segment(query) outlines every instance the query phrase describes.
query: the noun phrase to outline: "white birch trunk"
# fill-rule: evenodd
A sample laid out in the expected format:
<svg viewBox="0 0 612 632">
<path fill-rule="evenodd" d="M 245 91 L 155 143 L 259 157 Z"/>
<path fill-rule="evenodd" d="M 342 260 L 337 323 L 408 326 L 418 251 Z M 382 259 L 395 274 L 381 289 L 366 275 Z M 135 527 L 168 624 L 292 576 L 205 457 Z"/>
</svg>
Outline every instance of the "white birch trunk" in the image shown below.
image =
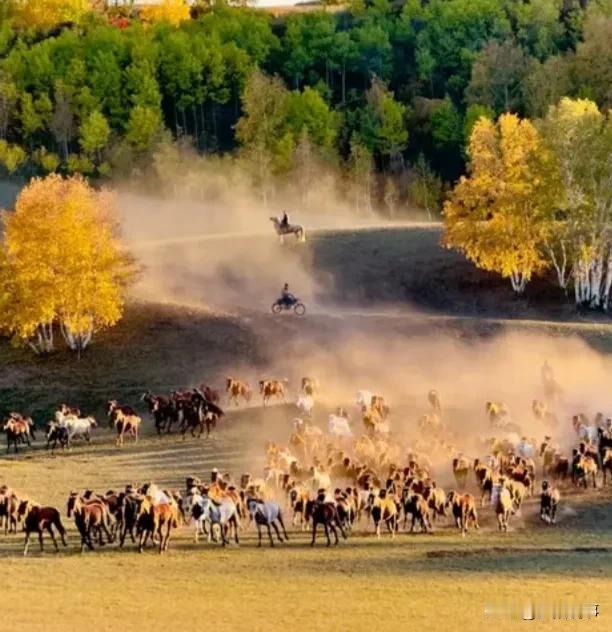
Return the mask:
<svg viewBox="0 0 612 632">
<path fill-rule="evenodd" d="M 567 292 L 567 286 L 572 273 L 571 269 L 568 269 L 567 253 L 564 242 L 561 242 L 561 255 L 558 259 L 553 248 L 549 246 L 547 249 L 552 263 L 557 275 L 557 280 L 559 287 Z"/>
<path fill-rule="evenodd" d="M 31 340 L 27 342 L 28 346 L 38 355 L 50 353 L 54 350 L 53 331 L 53 323 L 42 323 L 36 329 L 36 341 Z"/>
<path fill-rule="evenodd" d="M 515 292 L 519 294 L 523 293 L 526 287 L 527 283 L 527 279 L 525 275 L 518 271 L 513 271 L 510 278 L 512 287 Z"/>
<path fill-rule="evenodd" d="M 610 291 L 612 287 L 612 253 L 608 253 L 607 265 L 606 268 L 605 281 L 603 285 L 602 298 L 602 307 L 604 311 L 607 311 L 609 306 L 609 299 Z"/>
<path fill-rule="evenodd" d="M 591 308 L 597 308 L 600 306 L 603 269 L 603 265 L 602 256 L 600 255 L 590 264 L 590 285 L 589 304 Z"/>
</svg>

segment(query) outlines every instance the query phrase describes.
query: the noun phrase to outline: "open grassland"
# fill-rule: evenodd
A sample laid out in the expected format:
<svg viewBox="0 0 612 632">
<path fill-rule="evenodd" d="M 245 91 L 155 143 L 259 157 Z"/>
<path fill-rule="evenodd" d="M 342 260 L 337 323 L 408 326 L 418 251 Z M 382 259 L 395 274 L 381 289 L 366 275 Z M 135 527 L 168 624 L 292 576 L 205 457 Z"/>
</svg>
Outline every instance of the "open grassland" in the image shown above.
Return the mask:
<svg viewBox="0 0 612 632">
<path fill-rule="evenodd" d="M 327 549 L 321 540 L 315 550 L 309 547 L 308 534 L 290 529 L 290 542 L 276 547 L 257 549 L 254 528 L 241 533 L 241 545 L 223 549 L 215 544 L 193 543 L 192 527 L 182 527 L 173 539 L 169 553 L 161 557 L 151 549 L 140 555 L 129 541 L 122 552 L 114 547 L 78 554 L 78 535 L 70 521 L 69 548 L 56 555 L 48 549 L 41 557 L 34 545 L 30 558 L 21 558 L 22 536 L 0 536 L 0 557 L 7 583 L 3 587 L 3 601 L 12 606 L 0 629 L 23 630 L 44 619 L 44 630 L 76 630 L 92 626 L 97 630 L 129 630 L 179 628 L 214 625 L 219 630 L 259 630 L 291 628 L 298 623 L 301 630 L 390 629 L 403 625 L 437 627 L 444 621 L 474 630 L 485 629 L 483 606 L 498 599 L 574 600 L 579 603 L 599 603 L 603 615 L 594 624 L 604 631 L 611 607 L 612 541 L 612 496 L 610 492 L 572 494 L 566 502 L 572 508 L 554 529 L 541 525 L 535 517 L 535 500 L 526 504 L 522 521 L 506 535 L 498 535 L 490 511 L 483 513 L 482 528 L 463 539 L 446 523 L 432 535 L 400 535 L 393 541 L 387 536 L 377 540 L 365 523 L 336 548 Z M 180 487 L 186 474 L 207 472 L 214 466 L 240 473 L 253 444 L 259 447 L 259 438 L 277 432 L 279 420 L 288 418 L 288 412 L 279 407 L 263 415 L 257 410 L 230 415 L 226 427 L 207 441 L 148 436 L 137 445 L 118 450 L 111 444 L 109 431 L 102 431 L 94 447 L 76 448 L 69 454 L 52 457 L 37 452 L 22 460 L 3 460 L 0 464 L 0 480 L 10 480 L 17 489 L 64 509 L 67 492 L 88 486 L 100 491 L 151 478 L 164 485 Z M 534 625 L 538 629 L 556 629 L 552 623 Z M 495 629 L 510 630 L 516 624 L 502 623 Z"/>
<path fill-rule="evenodd" d="M 182 490 L 186 475 L 206 476 L 213 466 L 237 476 L 245 470 L 258 474 L 263 463 L 263 443 L 268 439 L 285 441 L 296 409 L 277 405 L 264 413 L 256 401 L 250 408 L 230 412 L 208 441 L 156 436 L 138 398 L 144 390 L 162 391 L 206 381 L 218 387 L 227 373 L 246 377 L 252 382 L 280 362 L 293 383 L 307 370 L 302 362 L 310 347 L 325 348 L 331 360 L 347 333 L 369 342 L 387 338 L 379 353 L 401 340 L 409 345 L 442 336 L 470 343 L 517 331 L 557 337 L 577 336 L 605 355 L 612 347 L 612 327 L 602 318 L 585 317 L 530 288 L 525 299 L 515 300 L 505 283 L 473 270 L 463 259 L 439 247 L 439 229 L 417 227 L 408 229 L 317 233 L 304 249 L 286 248 L 278 265 L 302 263 L 317 280 L 315 295 L 306 318 L 277 318 L 252 308 L 230 314 L 168 304 L 132 302 L 123 321 L 114 329 L 99 336 L 80 361 L 62 351 L 49 358 L 36 358 L 5 343 L 0 344 L 0 413 L 15 409 L 32 414 L 40 429 L 58 402 L 75 403 L 104 422 L 103 404 L 110 396 L 141 407 L 146 430 L 140 443 L 116 449 L 109 429 L 99 428 L 92 444 L 50 456 L 38 441 L 35 449 L 0 459 L 0 480 L 37 501 L 57 505 L 64 517 L 67 493 L 88 488 L 101 492 L 148 480 Z M 309 546 L 308 534 L 290 528 L 290 541 L 280 547 L 257 549 L 254 529 L 242 531 L 240 548 L 193 542 L 192 526 L 182 526 L 173 537 L 168 554 L 160 556 L 151 549 L 139 556 L 130 542 L 122 552 L 113 546 L 80 555 L 78 537 L 71 521 L 62 517 L 69 528 L 69 548 L 54 555 L 49 545 L 41 557 L 34 542 L 29 558 L 21 557 L 23 535 L 0 536 L 0 563 L 4 570 L 0 630 L 240 630 L 369 630 L 413 629 L 515 630 L 517 622 L 486 623 L 483 616 L 484 604 L 500 599 L 564 600 L 600 604 L 601 617 L 581 626 L 609 631 L 612 613 L 612 485 L 609 490 L 578 492 L 566 489 L 559 524 L 551 529 L 538 521 L 535 499 L 529 500 L 507 534 L 498 534 L 490 508 L 483 513 L 481 530 L 462 539 L 449 523 L 439 524 L 433 536 L 401 534 L 394 540 L 373 537 L 371 524 L 362 523 L 339 547 Z M 190 261 L 188 249 L 204 248 L 214 261 L 215 244 L 181 246 L 185 261 Z M 222 278 L 244 292 L 242 277 L 232 269 Z M 558 630 L 560 623 L 530 623 L 531 629 Z M 179 279 L 186 278 L 187 263 L 176 260 Z M 194 280 L 205 292 L 208 269 Z M 258 288 L 268 305 L 267 289 Z"/>
</svg>

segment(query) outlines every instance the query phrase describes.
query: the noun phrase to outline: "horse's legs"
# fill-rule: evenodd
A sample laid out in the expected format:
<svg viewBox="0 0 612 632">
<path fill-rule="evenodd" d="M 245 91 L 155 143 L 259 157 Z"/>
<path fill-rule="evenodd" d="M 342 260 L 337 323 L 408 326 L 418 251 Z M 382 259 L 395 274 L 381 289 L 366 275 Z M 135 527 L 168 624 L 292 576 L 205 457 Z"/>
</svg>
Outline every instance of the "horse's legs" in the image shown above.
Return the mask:
<svg viewBox="0 0 612 632">
<path fill-rule="evenodd" d="M 233 520 L 234 538 L 237 545 L 239 544 L 238 527 L 238 521 L 236 517 L 234 517 Z"/>
<path fill-rule="evenodd" d="M 108 529 L 105 523 L 103 522 L 101 526 L 101 528 L 106 536 L 107 540 L 107 543 L 111 544 L 114 540 L 114 538 L 112 534 Z M 100 533 L 100 541 L 102 545 L 102 538 Z"/>
<path fill-rule="evenodd" d="M 272 526 L 274 529 L 276 533 L 278 539 L 281 543 L 283 542 L 283 538 L 282 538 L 279 530 L 277 525 L 276 524 L 275 520 L 273 523 L 272 521 Z"/>
<path fill-rule="evenodd" d="M 274 547 L 274 543 L 272 535 L 270 523 L 268 522 L 267 521 L 266 525 L 268 533 L 270 544 L 271 547 Z"/>
<path fill-rule="evenodd" d="M 313 520 L 312 537 L 311 546 L 314 546 L 316 539 L 317 522 L 313 516 Z"/>
<path fill-rule="evenodd" d="M 322 524 L 324 524 L 325 536 L 326 534 L 327 542 L 327 546 L 329 546 L 331 545 L 331 541 L 329 533 L 329 529 L 328 522 L 326 521 Z"/>
<path fill-rule="evenodd" d="M 335 543 L 333 544 L 337 545 L 339 542 L 339 540 L 336 525 L 335 526 L 333 522 L 330 522 L 330 528 L 333 534 L 335 539 Z"/>
<path fill-rule="evenodd" d="M 42 529 L 39 529 L 38 533 L 39 537 L 39 541 L 41 553 L 44 549 L 43 544 L 43 534 Z"/>
<path fill-rule="evenodd" d="M 288 540 L 289 539 L 286 531 L 283 519 L 281 514 L 279 512 L 278 521 L 282 528 L 285 539 L 286 540 Z"/>
<path fill-rule="evenodd" d="M 168 527 L 166 537 L 165 546 L 165 550 L 167 551 L 169 547 L 169 543 L 171 535 L 172 526 L 172 522 L 170 520 L 168 523 Z"/>
<path fill-rule="evenodd" d="M 29 541 L 31 533 L 30 531 L 26 529 L 26 533 L 24 545 L 24 550 L 23 555 L 26 556 L 28 551 L 29 545 Z"/>
<path fill-rule="evenodd" d="M 139 553 L 142 553 L 145 542 L 145 533 L 147 533 L 143 530 L 140 534 L 138 548 Z"/>
<path fill-rule="evenodd" d="M 261 547 L 262 534 L 261 533 L 261 526 L 258 522 L 257 524 L 258 538 L 258 547 Z"/>
<path fill-rule="evenodd" d="M 159 550 L 158 548 L 160 555 L 165 549 L 165 537 L 166 537 L 163 532 L 163 528 L 164 524 L 160 522 L 157 532 L 159 537 Z"/>
<path fill-rule="evenodd" d="M 53 530 L 53 529 L 51 524 L 47 524 L 47 529 L 49 533 L 53 543 L 56 552 L 60 550 L 59 549 Z"/>
</svg>

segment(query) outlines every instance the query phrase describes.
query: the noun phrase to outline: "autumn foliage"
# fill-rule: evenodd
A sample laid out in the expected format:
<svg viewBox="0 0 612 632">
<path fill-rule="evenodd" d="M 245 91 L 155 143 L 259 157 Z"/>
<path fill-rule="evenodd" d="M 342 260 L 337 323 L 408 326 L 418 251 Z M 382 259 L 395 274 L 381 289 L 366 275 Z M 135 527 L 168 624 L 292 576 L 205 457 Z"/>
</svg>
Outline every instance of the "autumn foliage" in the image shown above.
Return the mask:
<svg viewBox="0 0 612 632">
<path fill-rule="evenodd" d="M 444 207 L 446 223 L 446 244 L 457 248 L 483 269 L 500 273 L 505 278 L 509 278 L 515 291 L 522 292 L 533 274 L 547 265 L 540 247 L 543 240 L 544 221 L 550 200 L 541 173 L 545 153 L 538 132 L 529 120 L 521 120 L 514 114 L 504 114 L 496 123 L 485 117 L 480 118 L 475 125 L 470 138 L 469 151 L 471 162 L 469 176 L 461 178 Z"/>
<path fill-rule="evenodd" d="M 566 292 L 573 286 L 575 301 L 579 305 L 608 310 L 612 291 L 612 122 L 611 112 L 602 112 L 592 100 L 564 98 L 551 107 L 543 119 L 532 122 L 512 114 L 502 114 L 496 124 L 486 116 L 479 119 L 470 135 L 469 152 L 470 163 L 468 175 L 459 180 L 444 207 L 446 244 L 461 251 L 478 266 L 511 279 L 513 289 L 521 293 L 533 274 L 548 269 L 555 272 L 558 285 Z"/>
<path fill-rule="evenodd" d="M 38 353 L 53 351 L 53 333 L 59 329 L 70 349 L 80 351 L 88 345 L 95 331 L 115 324 L 122 316 L 125 287 L 134 273 L 130 258 L 116 237 L 112 197 L 107 193 L 95 191 L 81 176 L 65 179 L 55 174 L 42 179 L 35 179 L 20 193 L 14 212 L 3 212 L 4 238 L 0 248 L 0 326 L 19 343 L 26 343 Z"/>
<path fill-rule="evenodd" d="M 188 5 L 185 0 L 160 0 L 157 3 L 143 6 L 140 10 L 140 16 L 143 21 L 150 22 L 159 22 L 164 21 L 174 25 L 177 25 L 190 18 L 190 10 Z"/>
<path fill-rule="evenodd" d="M 18 24 L 26 28 L 47 29 L 57 24 L 68 22 L 78 23 L 92 8 L 92 0 L 12 0 L 14 6 L 13 10 Z"/>
</svg>

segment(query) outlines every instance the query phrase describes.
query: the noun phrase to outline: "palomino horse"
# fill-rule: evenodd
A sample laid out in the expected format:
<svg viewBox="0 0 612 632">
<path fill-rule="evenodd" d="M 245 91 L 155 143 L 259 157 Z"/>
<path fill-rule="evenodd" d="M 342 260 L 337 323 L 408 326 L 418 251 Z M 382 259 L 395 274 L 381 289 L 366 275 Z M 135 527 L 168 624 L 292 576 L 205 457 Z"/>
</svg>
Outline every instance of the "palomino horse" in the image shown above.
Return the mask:
<svg viewBox="0 0 612 632">
<path fill-rule="evenodd" d="M 161 554 L 168 549 L 169 542 L 172 528 L 178 528 L 178 519 L 179 513 L 176 503 L 168 504 L 153 504 L 150 496 L 145 496 L 140 506 L 140 512 L 137 521 L 137 530 L 139 535 L 138 550 L 141 554 L 149 536 L 153 542 L 155 536 L 159 536 L 159 553 Z"/>
<path fill-rule="evenodd" d="M 278 217 L 270 217 L 270 221 L 273 223 L 276 234 L 278 235 L 280 244 L 284 244 L 284 236 L 294 234 L 298 242 L 306 242 L 306 234 L 305 229 L 303 226 L 296 224 L 289 224 L 284 227 Z"/>
</svg>

